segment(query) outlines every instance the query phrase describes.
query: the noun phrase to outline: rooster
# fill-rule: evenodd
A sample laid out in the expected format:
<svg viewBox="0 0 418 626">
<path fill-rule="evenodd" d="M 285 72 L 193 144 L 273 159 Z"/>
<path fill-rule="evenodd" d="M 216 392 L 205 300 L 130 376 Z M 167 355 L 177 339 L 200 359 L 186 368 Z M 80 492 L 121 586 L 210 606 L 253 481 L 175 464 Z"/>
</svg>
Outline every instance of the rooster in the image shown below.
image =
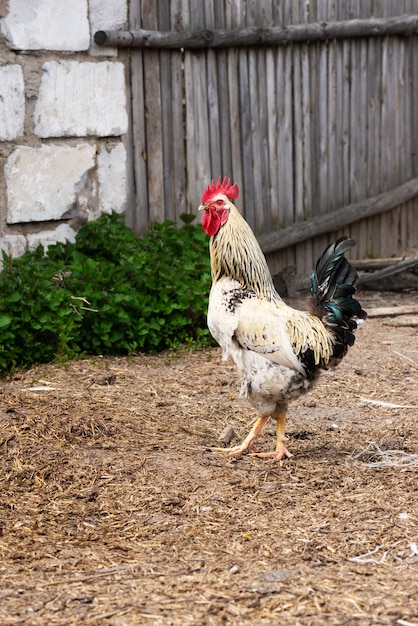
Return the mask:
<svg viewBox="0 0 418 626">
<path fill-rule="evenodd" d="M 230 178 L 212 182 L 203 192 L 201 205 L 203 230 L 210 236 L 210 254 L 212 278 L 207 320 L 210 333 L 223 349 L 223 359 L 232 358 L 242 376 L 240 396 L 247 399 L 257 412 L 258 416 L 248 435 L 240 445 L 226 449 L 230 454 L 238 456 L 250 451 L 262 429 L 271 416 L 276 420 L 276 443 L 274 451 L 258 453 L 258 456 L 280 460 L 291 455 L 285 445 L 285 424 L 288 402 L 306 392 L 317 378 L 321 369 L 336 365 L 354 342 L 355 317 L 365 318 L 366 314 L 354 296 L 358 275 L 343 254 L 356 244 L 353 240 L 342 237 L 324 251 L 311 275 L 311 293 L 308 312 L 296 310 L 286 304 L 276 291 L 264 255 L 250 227 L 241 215 L 233 202 L 240 195 L 237 184 L 231 185 Z"/>
</svg>

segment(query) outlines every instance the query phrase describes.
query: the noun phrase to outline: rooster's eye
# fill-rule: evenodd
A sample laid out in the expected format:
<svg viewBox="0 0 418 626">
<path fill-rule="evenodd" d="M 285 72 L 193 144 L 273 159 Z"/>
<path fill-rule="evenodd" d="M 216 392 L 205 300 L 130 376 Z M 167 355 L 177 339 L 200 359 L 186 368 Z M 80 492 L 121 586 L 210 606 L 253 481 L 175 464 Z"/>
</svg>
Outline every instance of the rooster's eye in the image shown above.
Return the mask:
<svg viewBox="0 0 418 626">
<path fill-rule="evenodd" d="M 220 199 L 216 201 L 216 203 L 218 206 L 222 206 L 223 204 L 223 200 Z"/>
</svg>

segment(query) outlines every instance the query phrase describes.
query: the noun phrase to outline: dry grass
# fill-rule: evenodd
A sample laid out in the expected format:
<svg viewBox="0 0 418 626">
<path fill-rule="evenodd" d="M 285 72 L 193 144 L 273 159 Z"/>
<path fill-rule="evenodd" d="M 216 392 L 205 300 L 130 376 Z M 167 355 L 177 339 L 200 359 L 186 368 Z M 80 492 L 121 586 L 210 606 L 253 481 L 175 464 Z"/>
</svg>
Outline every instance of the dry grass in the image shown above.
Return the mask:
<svg viewBox="0 0 418 626">
<path fill-rule="evenodd" d="M 248 456 L 238 460 L 211 451 L 224 427 L 231 423 L 240 437 L 245 434 L 254 414 L 236 401 L 237 381 L 233 366 L 221 362 L 218 350 L 121 359 L 97 359 L 34 368 L 1 384 L 0 479 L 0 624 L 40 625 L 100 624 L 198 625 L 383 625 L 403 626 L 418 625 L 417 482 L 418 328 L 388 326 L 389 320 L 372 319 L 359 328 L 357 344 L 337 370 L 325 374 L 314 390 L 291 405 L 288 424 L 289 446 L 295 456 L 279 464 Z M 273 446 L 273 426 L 260 438 L 260 449 Z"/>
</svg>

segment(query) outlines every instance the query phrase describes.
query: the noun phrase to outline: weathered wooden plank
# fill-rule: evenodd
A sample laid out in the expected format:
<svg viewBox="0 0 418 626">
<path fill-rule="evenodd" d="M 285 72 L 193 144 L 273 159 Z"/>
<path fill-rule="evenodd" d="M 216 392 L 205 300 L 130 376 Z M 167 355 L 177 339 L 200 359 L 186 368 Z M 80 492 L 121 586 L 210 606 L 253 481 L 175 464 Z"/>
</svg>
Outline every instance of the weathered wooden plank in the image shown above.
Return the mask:
<svg viewBox="0 0 418 626">
<path fill-rule="evenodd" d="M 310 43 L 299 46 L 302 52 L 301 61 L 302 97 L 303 121 L 303 215 L 305 221 L 327 209 L 323 202 L 323 195 L 327 193 L 326 187 L 323 182 L 324 173 L 330 170 L 327 163 L 321 162 L 324 145 L 329 127 L 327 116 L 328 105 L 327 80 L 328 69 L 324 63 L 325 57 L 321 56 L 321 50 L 327 50 L 328 44 L 323 45 L 319 42 Z M 295 246 L 298 270 L 306 274 L 310 272 L 313 266 L 312 259 L 317 256 L 318 246 L 321 253 L 325 246 L 324 242 L 318 238 L 305 241 Z M 312 23 L 324 21 L 334 18 L 331 3 L 325 0 L 318 0 L 314 3 L 304 3 L 299 14 L 303 21 Z"/>
<path fill-rule="evenodd" d="M 174 165 L 173 142 L 175 115 L 175 110 L 173 106 L 174 97 L 172 81 L 172 77 L 173 73 L 171 63 L 174 56 L 170 51 L 162 50 L 159 55 L 161 106 L 161 130 L 162 134 L 161 141 L 162 154 L 161 171 L 160 175 L 167 171 L 174 173 Z M 163 193 L 162 205 L 159 209 L 157 216 L 158 221 L 162 221 L 166 219 L 176 220 L 176 211 L 175 192 L 176 181 L 174 175 L 169 179 L 163 175 L 161 178 L 160 183 Z M 159 30 L 165 30 L 170 29 L 171 24 L 170 13 L 170 6 L 167 2 L 163 4 L 158 4 L 158 12 L 157 17 Z"/>
<path fill-rule="evenodd" d="M 249 77 L 249 63 L 247 50 L 239 50 L 238 70 L 239 74 L 239 99 L 240 121 L 240 127 L 242 158 L 242 179 L 243 192 L 241 195 L 241 200 L 243 207 L 243 212 L 251 227 L 254 227 L 255 221 L 255 209 L 253 179 L 252 137 L 251 126 L 251 107 L 249 95 L 251 92 L 251 87 Z"/>
<path fill-rule="evenodd" d="M 401 315 L 418 313 L 418 305 L 403 305 L 405 306 L 383 307 L 379 307 L 368 309 L 367 313 L 369 318 L 376 317 L 391 317 Z"/>
<path fill-rule="evenodd" d="M 274 24 L 284 26 L 291 22 L 291 17 L 289 15 L 291 8 L 290 3 L 286 2 L 282 2 L 281 0 L 275 0 L 273 8 L 273 16 Z"/>
<path fill-rule="evenodd" d="M 299 212 L 296 206 L 296 214 L 300 213 L 303 219 L 308 219 L 316 212 L 318 195 L 317 190 L 313 191 L 317 179 L 314 175 L 316 162 L 317 142 L 314 133 L 318 126 L 314 123 L 315 115 L 320 98 L 318 89 L 317 72 L 317 44 L 302 44 L 300 58 L 302 102 L 300 104 L 302 111 L 302 124 L 303 140 L 302 151 L 303 165 L 302 182 L 303 186 L 302 193 L 302 205 Z M 296 257 L 300 254 L 304 261 L 304 272 L 309 272 L 312 268 L 310 261 L 313 255 L 313 241 L 304 241 L 303 250 L 296 249 Z M 305 13 L 305 19 L 309 19 L 309 14 Z M 315 60 L 312 66 L 312 54 Z M 311 71 L 315 67 L 314 72 Z"/>
<path fill-rule="evenodd" d="M 333 142 L 335 138 L 335 130 L 333 126 L 333 107 L 335 87 L 335 75 L 333 71 L 333 48 L 336 44 L 335 40 L 324 43 L 317 43 L 318 49 L 317 53 L 318 65 L 317 69 L 319 92 L 317 116 L 318 135 L 317 158 L 312 163 L 317 171 L 317 181 L 318 185 L 313 212 L 313 216 L 319 216 L 332 211 L 335 207 L 335 196 L 332 189 L 336 179 L 336 161 L 333 154 Z M 312 261 L 317 259 L 330 242 L 327 233 L 322 233 L 314 238 L 305 249 L 310 252 L 305 261 L 305 272 L 308 273 L 312 267 Z M 318 5 L 318 19 L 324 19 L 328 14 L 333 17 L 334 5 L 323 0 Z"/>
<path fill-rule="evenodd" d="M 118 31 L 97 31 L 94 36 L 94 40 L 97 45 L 117 47 L 162 48 L 212 48 L 240 46 L 286 45 L 291 42 L 323 41 L 333 39 L 390 35 L 412 35 L 418 32 L 418 16 L 410 15 L 401 17 L 387 18 L 355 19 L 342 22 L 324 22 L 304 24 L 289 25 L 285 27 L 263 28 L 249 28 L 234 32 L 222 30 L 201 29 L 188 32 L 169 32 L 163 33 L 156 30 Z"/>
<path fill-rule="evenodd" d="M 232 176 L 233 166 L 233 160 L 231 154 L 231 138 L 230 101 L 228 91 L 229 72 L 228 71 L 228 55 L 230 51 L 220 50 L 215 58 L 218 90 L 219 126 L 219 132 L 220 142 L 219 147 L 220 171 L 222 175 Z"/>
<path fill-rule="evenodd" d="M 278 127 L 277 112 L 277 84 L 275 78 L 275 50 L 268 48 L 266 51 L 266 74 L 267 78 L 266 85 L 266 99 L 267 121 L 266 136 L 267 134 L 267 145 L 268 179 L 269 183 L 268 192 L 268 205 L 266 213 L 266 225 L 265 232 L 277 229 L 279 224 L 277 188 L 277 180 L 276 176 L 277 164 L 277 131 Z"/>
<path fill-rule="evenodd" d="M 266 66 L 265 49 L 261 49 L 256 51 L 249 51 L 249 55 L 254 56 L 254 75 L 250 79 L 255 88 L 254 108 L 252 110 L 252 117 L 256 122 L 253 129 L 253 144 L 254 166 L 253 172 L 254 180 L 254 188 L 257 196 L 256 203 L 255 228 L 257 233 L 268 231 L 269 227 L 269 214 L 271 199 L 268 157 L 268 124 L 269 126 L 266 92 L 266 86 L 268 79 L 266 72 Z"/>
<path fill-rule="evenodd" d="M 356 126 L 351 130 L 359 134 L 358 147 L 358 153 L 351 156 L 358 159 L 359 165 L 357 172 L 358 176 L 357 181 L 357 199 L 359 200 L 367 197 L 367 182 L 368 150 L 369 146 L 368 137 L 368 109 L 367 105 L 368 95 L 367 49 L 367 39 L 361 39 L 354 43 L 359 47 L 359 66 L 357 70 L 360 90 L 360 100 L 354 105 L 357 112 L 357 119 Z M 366 229 L 357 227 L 359 226 L 354 224 L 352 233 L 358 244 L 357 248 L 362 250 L 367 248 L 368 243 L 368 234 Z M 394 187 L 399 183 L 404 181 L 398 180 L 391 186 Z M 380 189 L 377 191 L 384 191 Z"/>
<path fill-rule="evenodd" d="M 411 76 L 415 77 L 411 84 L 410 100 L 408 103 L 414 111 L 412 116 L 410 131 L 411 131 L 412 149 L 410 154 L 411 166 L 414 173 L 418 172 L 418 152 L 417 148 L 418 140 L 418 115 L 415 108 L 418 101 L 418 81 L 416 78 L 418 75 L 418 36 L 411 39 Z M 417 2 L 416 9 L 418 13 L 418 0 Z"/>
<path fill-rule="evenodd" d="M 163 221 L 165 217 L 164 208 L 164 188 L 162 183 L 163 161 L 162 105 L 161 92 L 161 78 L 160 55 L 158 50 L 147 50 L 144 54 L 144 71 L 146 126 L 146 148 L 148 195 L 149 204 L 148 213 L 150 222 Z M 142 0 L 142 17 L 145 26 L 152 28 L 158 27 L 158 18 L 157 5 L 151 0 Z"/>
<path fill-rule="evenodd" d="M 240 52 L 236 49 L 230 49 L 227 55 L 227 74 L 228 78 L 225 88 L 225 96 L 228 95 L 228 105 L 229 109 L 226 115 L 228 115 L 229 136 L 230 156 L 231 160 L 230 167 L 225 169 L 226 175 L 230 174 L 232 179 L 239 184 L 240 189 L 243 189 L 243 175 L 241 129 L 240 93 L 239 82 L 239 58 Z"/>
<path fill-rule="evenodd" d="M 312 219 L 281 230 L 278 232 L 260 236 L 259 241 L 264 252 L 272 252 L 303 241 L 320 234 L 336 230 L 361 219 L 387 211 L 417 196 L 418 192 L 418 177 L 392 190 L 369 199 L 352 204 L 328 214 L 318 216 Z"/>
<path fill-rule="evenodd" d="M 388 86 L 388 95 L 391 103 L 390 112 L 390 119 L 391 131 L 390 140 L 387 144 L 388 156 L 388 161 L 390 165 L 390 173 L 393 178 L 389 178 L 388 184 L 391 186 L 401 179 L 402 174 L 400 170 L 402 157 L 401 152 L 405 149 L 400 140 L 400 130 L 401 116 L 396 108 L 402 101 L 402 96 L 400 86 L 400 72 L 402 65 L 402 51 L 404 47 L 399 38 L 395 37 L 390 39 L 390 46 L 391 50 L 390 61 L 390 70 Z"/>
<path fill-rule="evenodd" d="M 271 221 L 272 192 L 274 181 L 271 177 L 271 167 L 270 160 L 275 157 L 270 153 L 271 145 L 270 140 L 271 138 L 270 129 L 272 122 L 272 111 L 269 106 L 269 91 L 267 86 L 272 85 L 274 90 L 274 73 L 269 72 L 270 67 L 269 62 L 274 50 L 265 48 L 267 49 L 262 50 L 263 66 L 265 74 L 265 81 L 264 86 L 260 81 L 259 86 L 259 90 L 263 97 L 261 120 L 261 125 L 263 129 L 263 133 L 261 149 L 263 177 L 262 182 L 263 188 L 262 192 L 263 196 L 263 219 L 262 232 L 271 231 Z"/>
<path fill-rule="evenodd" d="M 270 228 L 271 186 L 269 159 L 269 149 L 268 130 L 270 123 L 270 113 L 268 105 L 268 88 L 271 79 L 267 71 L 266 55 L 267 49 L 263 47 L 249 49 L 249 55 L 251 102 L 253 161 L 253 180 L 255 211 L 255 233 L 267 232 Z M 272 25 L 272 5 L 271 0 L 264 2 L 251 2 L 247 4 L 247 27 L 265 28 Z"/>
<path fill-rule="evenodd" d="M 404 249 L 410 250 L 418 248 L 418 198 L 414 198 L 406 204 L 402 213 L 405 226 L 405 238 L 402 242 Z"/>
<path fill-rule="evenodd" d="M 412 177 L 417 170 L 415 167 L 417 155 L 416 147 L 418 134 L 416 134 L 418 116 L 411 103 L 416 102 L 414 92 L 418 93 L 418 65 L 416 58 L 418 51 L 418 38 L 414 37 L 405 42 L 406 53 L 405 58 L 405 66 L 403 76 L 404 86 L 405 84 L 403 108 L 404 112 L 403 129 L 405 148 L 404 174 L 406 178 Z"/>
<path fill-rule="evenodd" d="M 127 196 L 125 214 L 125 222 L 134 232 L 138 230 L 136 225 L 137 209 L 136 204 L 137 200 L 135 192 L 135 161 L 134 152 L 135 148 L 134 143 L 133 122 L 132 105 L 133 101 L 132 96 L 131 84 L 127 81 L 126 88 L 126 95 L 127 109 L 129 124 L 127 134 L 122 139 L 126 152 L 127 157 L 126 178 L 126 186 Z M 131 72 L 131 60 L 130 55 L 123 52 L 119 54 L 120 60 L 124 62 Z"/>
<path fill-rule="evenodd" d="M 387 258 L 370 258 L 354 259 L 350 260 L 351 265 L 357 270 L 362 271 L 366 271 L 382 269 L 393 265 L 399 263 L 404 259 L 401 257 L 389 257 Z"/>
<path fill-rule="evenodd" d="M 316 187 L 315 196 L 312 203 L 311 216 L 316 217 L 327 212 L 327 208 L 330 200 L 328 180 L 330 165 L 328 161 L 329 141 L 330 130 L 329 125 L 329 73 L 328 69 L 329 57 L 329 42 L 316 42 L 315 47 L 315 60 L 311 83 L 315 85 L 315 111 L 314 115 L 315 139 L 312 149 L 312 156 L 306 166 L 315 171 Z M 326 234 L 321 233 L 316 237 L 305 241 L 297 246 L 296 257 L 303 259 L 303 272 L 308 273 L 312 268 L 312 259 L 316 260 L 328 244 L 328 238 Z M 323 19 L 330 6 L 323 2 L 318 2 L 317 9 L 317 19 Z"/>
<path fill-rule="evenodd" d="M 318 193 L 317 204 L 315 214 L 323 213 L 326 211 L 330 201 L 328 189 L 328 172 L 329 168 L 328 159 L 328 107 L 329 103 L 328 96 L 328 56 L 329 44 L 319 46 L 318 55 L 318 65 L 317 72 L 320 98 L 317 114 L 317 120 L 319 136 L 318 139 L 318 154 L 316 166 L 318 170 Z"/>
<path fill-rule="evenodd" d="M 332 211 L 339 206 L 338 201 L 338 190 L 340 186 L 340 181 L 337 175 L 338 152 L 337 139 L 337 129 L 339 112 L 337 108 L 337 61 L 338 53 L 336 40 L 328 43 L 328 62 L 327 66 L 328 78 L 327 92 L 328 104 L 328 121 L 327 126 L 328 130 L 327 149 L 327 177 L 328 201 L 325 210 Z"/>
<path fill-rule="evenodd" d="M 228 56 L 231 50 L 225 49 L 221 49 L 216 51 L 214 58 L 216 69 L 218 89 L 219 127 L 220 145 L 219 144 L 220 175 L 224 176 L 233 177 L 232 173 L 233 171 L 232 167 L 233 161 L 231 154 L 231 142 L 230 103 L 228 89 L 229 76 L 228 65 Z M 215 28 L 228 29 L 229 25 L 225 3 L 218 0 L 213 6 L 214 10 L 214 21 L 213 23 Z"/>
<path fill-rule="evenodd" d="M 387 38 L 384 42 L 383 68 L 384 76 L 384 87 L 382 91 L 382 110 L 383 114 L 382 123 L 382 137 L 381 144 L 383 171 L 386 179 L 380 181 L 381 188 L 393 186 L 394 182 L 402 180 L 402 174 L 399 169 L 399 127 L 397 122 L 399 101 L 397 73 L 398 69 L 398 50 L 397 41 Z M 397 239 L 399 228 L 399 208 L 379 217 L 373 225 L 373 248 L 386 255 L 391 248 L 393 241 Z"/>
<path fill-rule="evenodd" d="M 240 189 L 244 189 L 243 184 L 243 176 L 241 130 L 240 87 L 239 59 L 242 51 L 236 48 L 227 49 L 227 80 L 224 91 L 225 96 L 228 100 L 228 110 L 224 113 L 228 118 L 227 124 L 229 128 L 229 137 L 230 155 L 231 161 L 230 168 L 226 167 L 225 174 L 231 177 L 233 181 L 238 183 Z M 232 2 L 225 3 L 225 27 L 228 29 L 235 29 L 243 27 L 244 23 L 244 8 L 242 2 L 236 0 Z"/>
<path fill-rule="evenodd" d="M 293 148 L 294 141 L 293 122 L 293 94 L 291 90 L 293 69 L 293 49 L 289 47 L 277 52 L 276 63 L 277 101 L 278 128 L 277 139 L 277 151 L 278 155 L 276 187 L 279 206 L 279 226 L 288 225 L 294 222 L 294 179 Z"/>
<path fill-rule="evenodd" d="M 319 50 L 321 44 L 317 43 L 307 46 L 309 65 L 306 89 L 308 93 L 306 97 L 306 112 L 304 112 L 309 118 L 310 129 L 305 158 L 307 171 L 305 175 L 310 181 L 311 196 L 305 208 L 305 217 L 309 218 L 316 214 L 320 201 L 320 186 L 318 161 L 319 157 L 320 135 L 319 112 L 323 97 L 320 91 L 320 81 L 318 80 Z M 316 5 L 314 18 L 317 19 L 317 13 L 318 8 Z"/>
<path fill-rule="evenodd" d="M 248 103 L 247 109 L 248 115 L 247 119 L 249 136 L 245 146 L 243 157 L 244 167 L 246 171 L 244 180 L 245 192 L 245 215 L 255 232 L 262 232 L 263 216 L 262 168 L 261 155 L 261 145 L 263 128 L 260 123 L 260 110 L 263 105 L 260 99 L 259 82 L 259 71 L 263 72 L 263 67 L 260 61 L 260 49 L 252 47 L 246 51 L 247 61 L 247 71 L 245 81 L 241 86 L 241 105 L 244 97 Z M 256 24 L 261 26 L 262 18 L 259 11 L 261 6 L 254 3 L 247 3 L 245 18 L 245 25 L 248 31 Z M 248 194 L 247 189 L 252 189 Z M 246 91 L 245 97 L 243 89 Z"/>
<path fill-rule="evenodd" d="M 410 59 L 409 52 L 410 48 L 409 41 L 405 42 L 401 38 L 397 38 L 399 53 L 398 82 L 398 104 L 400 112 L 397 117 L 399 117 L 398 127 L 399 157 L 399 165 L 400 177 L 405 180 L 412 176 L 410 169 L 410 155 L 413 149 L 411 143 L 411 115 L 412 107 L 405 104 L 409 101 L 409 81 L 417 78 L 409 76 L 410 64 Z"/>
<path fill-rule="evenodd" d="M 294 46 L 277 47 L 277 65 L 280 70 L 282 80 L 278 84 L 278 93 L 281 101 L 280 108 L 278 147 L 278 176 L 276 186 L 279 204 L 280 227 L 294 223 L 295 203 L 294 172 L 294 149 L 295 145 L 294 132 L 294 104 L 295 98 L 293 86 Z M 281 24 L 285 26 L 299 22 L 300 8 L 301 3 L 289 2 L 281 2 L 280 12 L 281 16 Z M 296 248 L 292 246 L 276 254 L 274 259 L 281 268 L 296 265 Z"/>
<path fill-rule="evenodd" d="M 293 222 L 303 220 L 304 210 L 304 133 L 303 104 L 302 61 L 303 52 L 302 45 L 291 45 L 292 53 L 293 74 L 291 78 L 292 90 L 293 126 L 293 181 L 294 191 Z M 292 24 L 305 24 L 306 10 L 303 2 L 294 2 L 291 8 L 291 16 Z"/>
<path fill-rule="evenodd" d="M 349 82 L 350 116 L 349 159 L 348 165 L 349 177 L 349 202 L 352 203 L 363 200 L 366 196 L 365 190 L 362 186 L 362 181 L 364 181 L 364 171 L 366 167 L 365 117 L 364 108 L 362 104 L 363 82 L 363 78 L 358 70 L 360 69 L 362 60 L 361 40 L 350 42 L 350 75 Z M 350 226 L 350 236 L 357 240 L 359 236 L 359 224 L 355 223 Z M 363 250 L 362 254 L 366 254 Z"/>
<path fill-rule="evenodd" d="M 149 208 L 147 174 L 146 147 L 146 120 L 145 107 L 144 62 L 144 53 L 139 49 L 131 58 L 131 80 L 132 102 L 132 132 L 134 136 L 133 145 L 133 175 L 136 194 L 136 202 L 128 213 L 126 221 L 135 232 L 144 232 L 148 225 L 148 216 Z M 131 3 L 129 13 L 130 27 L 136 29 L 141 22 L 140 6 L 136 3 Z"/>
<path fill-rule="evenodd" d="M 380 163 L 379 164 L 381 133 L 381 110 L 380 99 L 382 75 L 380 69 L 381 65 L 380 61 L 382 48 L 381 39 L 369 39 L 368 44 L 367 66 L 368 86 L 368 91 L 366 104 L 367 108 L 368 132 L 368 141 L 366 194 L 371 197 L 378 192 Z"/>
<path fill-rule="evenodd" d="M 329 161 L 335 165 L 329 168 L 329 176 L 334 176 L 334 182 L 331 183 L 334 206 L 334 208 L 349 203 L 344 196 L 344 182 L 346 171 L 344 160 L 344 143 L 345 121 L 344 114 L 346 110 L 345 97 L 346 90 L 344 60 L 344 47 L 341 42 L 337 45 L 334 41 L 333 69 L 334 77 L 334 83 L 329 105 L 333 121 L 333 157 Z"/>
<path fill-rule="evenodd" d="M 219 96 L 222 89 L 221 85 L 218 81 L 218 70 L 217 63 L 218 51 L 208 50 L 206 54 L 207 90 L 208 122 L 209 144 L 209 150 L 212 176 L 216 178 L 219 176 L 223 176 L 222 155 L 220 130 L 221 126 Z M 220 9 L 220 3 L 214 3 L 204 2 L 204 25 L 208 28 L 215 28 L 215 5 Z M 220 50 L 219 52 L 225 52 Z"/>
<path fill-rule="evenodd" d="M 221 127 L 219 100 L 219 94 L 221 90 L 221 86 L 218 81 L 217 63 L 216 54 L 210 50 L 206 54 L 206 68 L 207 74 L 206 78 L 207 86 L 208 127 L 209 141 L 209 147 L 211 170 L 213 177 L 223 176 L 221 141 L 220 131 Z"/>
<path fill-rule="evenodd" d="M 262 219 L 262 195 L 260 182 L 262 173 L 261 169 L 260 140 L 259 96 L 257 82 L 258 67 L 257 66 L 257 51 L 253 49 L 247 51 L 247 65 L 248 69 L 246 89 L 246 97 L 248 101 L 249 138 L 248 145 L 249 151 L 245 154 L 244 159 L 247 165 L 247 175 L 244 184 L 247 190 L 247 177 L 248 175 L 248 182 L 251 186 L 251 190 L 250 194 L 245 193 L 245 198 L 246 206 L 245 210 L 252 227 L 255 232 L 261 232 L 260 222 Z"/>
<path fill-rule="evenodd" d="M 292 46 L 293 66 L 293 133 L 294 140 L 293 167 L 294 203 L 292 221 L 297 221 L 303 219 L 303 182 L 304 178 L 303 174 L 304 170 L 303 147 L 303 121 L 302 98 L 301 61 L 301 51 L 300 46 Z"/>
<path fill-rule="evenodd" d="M 342 162 L 341 183 L 342 187 L 341 192 L 343 201 L 339 206 L 350 203 L 350 175 L 349 171 L 350 149 L 350 79 L 351 75 L 350 62 L 350 41 L 342 41 L 342 49 L 340 53 L 341 57 L 341 69 L 342 73 L 340 85 L 341 87 L 340 109 L 341 113 L 339 121 L 339 125 L 341 128 L 341 149 L 339 158 Z"/>
<path fill-rule="evenodd" d="M 186 197 L 186 160 L 184 136 L 184 92 L 183 69 L 183 53 L 179 51 L 173 51 L 169 53 L 171 73 L 170 79 L 171 83 L 171 113 L 172 117 L 171 130 L 171 137 L 164 138 L 164 142 L 170 145 L 166 150 L 170 155 L 170 165 L 164 164 L 164 171 L 166 206 L 166 216 L 177 221 L 181 214 L 187 212 Z M 182 0 L 170 0 L 170 24 L 172 29 L 182 28 Z"/>
<path fill-rule="evenodd" d="M 188 211 L 195 211 L 202 192 L 202 186 L 208 183 L 212 174 L 210 158 L 208 91 L 206 56 L 204 51 L 198 51 L 185 50 L 184 57 L 185 105 L 187 182 L 186 193 Z M 190 19 L 189 28 L 195 28 L 197 23 L 203 23 L 204 17 L 203 10 L 205 6 L 201 3 L 192 2 L 189 14 Z"/>
</svg>

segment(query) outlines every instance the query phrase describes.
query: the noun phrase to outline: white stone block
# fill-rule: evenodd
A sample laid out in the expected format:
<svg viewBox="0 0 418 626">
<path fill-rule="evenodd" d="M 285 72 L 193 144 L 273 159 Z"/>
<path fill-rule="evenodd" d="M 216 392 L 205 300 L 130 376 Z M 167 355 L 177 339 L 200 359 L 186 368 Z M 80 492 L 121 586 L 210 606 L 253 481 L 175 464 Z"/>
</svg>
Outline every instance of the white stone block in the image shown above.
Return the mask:
<svg viewBox="0 0 418 626">
<path fill-rule="evenodd" d="M 69 213 L 79 206 L 79 197 L 84 195 L 84 191 L 88 183 L 88 173 L 95 165 L 96 147 L 85 143 L 75 147 L 51 145 L 44 145 L 38 149 L 27 147 L 19 147 L 8 158 L 4 169 L 7 186 L 7 223 L 11 224 L 25 222 L 55 220 L 62 218 L 64 214 Z"/>
<path fill-rule="evenodd" d="M 7 65 L 0 68 L 0 141 L 9 141 L 15 139 L 23 134 L 25 111 L 24 78 L 20 65 Z"/>
<path fill-rule="evenodd" d="M 99 201 L 98 208 L 101 213 L 109 213 L 113 212 L 121 213 L 126 210 L 127 200 L 127 157 L 125 148 L 122 142 L 109 151 L 103 148 L 97 157 L 99 190 L 98 191 Z"/>
<path fill-rule="evenodd" d="M 4 251 L 8 255 L 13 258 L 17 258 L 23 255 L 26 251 L 27 247 L 27 243 L 26 238 L 22 235 L 11 235 L 9 234 L 0 236 L 0 250 Z M 3 266 L 3 257 L 0 253 L 0 270 Z"/>
<path fill-rule="evenodd" d="M 35 109 L 35 133 L 41 137 L 80 136 L 96 135 L 101 136 L 118 136 L 126 133 L 128 128 L 124 67 L 123 63 L 104 61 L 96 63 L 69 61 L 58 62 L 50 61 L 42 65 L 43 73 L 39 96 Z"/>
<path fill-rule="evenodd" d="M 127 12 L 127 4 L 126 0 L 89 0 L 89 14 L 91 33 L 91 45 L 89 50 L 90 54 L 98 55 L 117 56 L 117 48 L 109 47 L 106 46 L 102 47 L 95 44 L 93 39 L 95 31 L 104 30 L 122 30 L 127 28 L 128 17 Z"/>
<path fill-rule="evenodd" d="M 1 29 L 7 40 L 8 45 L 11 49 L 24 50 L 46 50 L 77 51 L 88 50 L 90 43 L 90 37 L 88 15 L 88 4 L 86 0 L 38 0 L 9 0 L 9 14 L 2 20 Z"/>
<path fill-rule="evenodd" d="M 51 245 L 53 245 L 59 242 L 64 243 L 67 241 L 75 243 L 76 233 L 68 224 L 60 224 L 58 227 L 52 230 L 47 230 L 37 233 L 27 234 L 28 250 L 33 251 L 37 249 L 39 245 L 43 246 L 45 250 Z"/>
</svg>

